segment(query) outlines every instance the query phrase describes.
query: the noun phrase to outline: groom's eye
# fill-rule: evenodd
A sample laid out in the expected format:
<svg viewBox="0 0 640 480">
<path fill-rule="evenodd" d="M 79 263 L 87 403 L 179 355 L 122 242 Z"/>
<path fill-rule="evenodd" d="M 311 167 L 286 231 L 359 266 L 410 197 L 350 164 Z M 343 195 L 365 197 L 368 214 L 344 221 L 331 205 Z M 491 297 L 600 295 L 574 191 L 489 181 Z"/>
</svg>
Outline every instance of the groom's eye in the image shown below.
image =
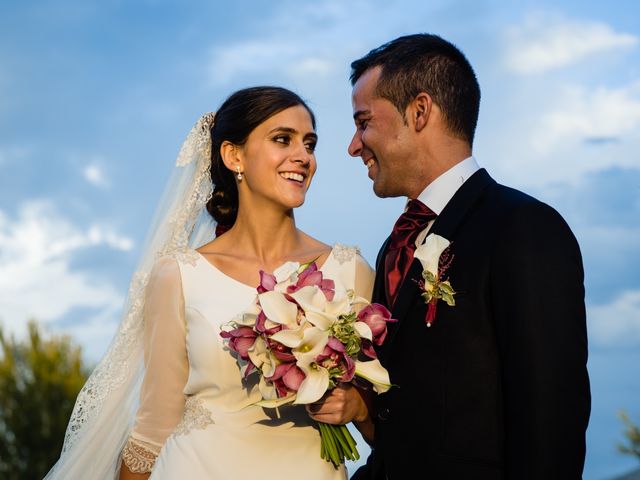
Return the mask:
<svg viewBox="0 0 640 480">
<path fill-rule="evenodd" d="M 363 119 L 358 119 L 357 124 L 357 128 L 360 129 L 364 130 L 367 126 L 369 120 L 367 119 L 361 118 Z"/>
</svg>

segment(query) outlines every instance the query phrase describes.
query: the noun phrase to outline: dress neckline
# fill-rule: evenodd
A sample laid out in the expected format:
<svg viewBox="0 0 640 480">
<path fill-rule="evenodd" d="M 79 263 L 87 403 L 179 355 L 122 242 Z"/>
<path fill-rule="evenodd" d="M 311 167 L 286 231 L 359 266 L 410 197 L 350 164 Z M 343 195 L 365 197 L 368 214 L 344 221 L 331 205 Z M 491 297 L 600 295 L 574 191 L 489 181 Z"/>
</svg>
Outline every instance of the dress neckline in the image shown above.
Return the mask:
<svg viewBox="0 0 640 480">
<path fill-rule="evenodd" d="M 257 289 L 258 285 L 252 286 L 237 279 L 229 275 L 223 271 L 218 267 L 207 259 L 203 254 L 194 249 L 194 250 L 198 255 L 200 259 L 212 269 L 217 272 L 222 276 L 234 282 L 235 283 L 248 289 L 255 290 Z M 336 245 L 333 245 L 327 257 L 324 261 L 318 268 L 319 271 L 322 271 L 330 261 L 334 255 L 336 249 Z"/>
</svg>

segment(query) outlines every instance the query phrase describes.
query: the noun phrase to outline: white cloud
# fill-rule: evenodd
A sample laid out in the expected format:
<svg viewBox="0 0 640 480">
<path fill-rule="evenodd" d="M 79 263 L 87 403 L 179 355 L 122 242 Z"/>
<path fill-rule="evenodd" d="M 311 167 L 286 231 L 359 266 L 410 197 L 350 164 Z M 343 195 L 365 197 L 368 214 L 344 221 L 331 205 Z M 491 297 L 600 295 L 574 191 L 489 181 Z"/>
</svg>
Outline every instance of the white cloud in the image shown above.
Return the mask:
<svg viewBox="0 0 640 480">
<path fill-rule="evenodd" d="M 495 90 L 488 93 L 486 99 L 493 95 L 494 102 L 480 119 L 477 140 L 474 151 L 480 161 L 502 181 L 526 188 L 540 188 L 553 183 L 577 183 L 585 174 L 615 167 L 637 167 L 640 144 L 640 81 L 615 87 L 602 86 L 595 88 L 549 82 L 543 86 L 536 82 L 525 82 L 506 91 Z M 504 103 L 495 103 L 496 95 L 500 95 Z"/>
<path fill-rule="evenodd" d="M 272 40 L 250 41 L 233 45 L 218 46 L 213 49 L 212 60 L 209 71 L 210 77 L 214 83 L 223 84 L 241 75 L 250 74 L 267 70 L 272 70 L 275 66 L 286 75 L 293 76 L 327 76 L 335 70 L 330 55 L 319 52 L 310 53 L 307 48 L 293 43 L 271 39 Z"/>
<path fill-rule="evenodd" d="M 85 230 L 74 225 L 58 213 L 51 203 L 44 201 L 33 201 L 21 206 L 17 219 L 13 220 L 0 210 L 0 320 L 11 331 L 19 335 L 24 333 L 27 319 L 33 317 L 45 323 L 61 318 L 75 308 L 87 309 L 89 318 L 80 327 L 82 342 L 90 344 L 104 334 L 105 327 L 110 326 L 109 336 L 113 334 L 114 325 L 123 300 L 123 295 L 105 280 L 70 266 L 75 253 L 87 247 L 105 247 L 122 251 L 130 250 L 133 246 L 133 241 L 99 225 L 95 225 Z M 105 315 L 111 318 L 111 324 L 104 321 Z M 97 343 L 105 343 L 104 337 Z"/>
<path fill-rule="evenodd" d="M 531 139 L 533 148 L 542 153 L 547 153 L 553 150 L 560 144 L 575 146 L 591 139 L 599 139 L 606 138 L 615 140 L 626 135 L 636 136 L 640 126 L 640 82 L 635 83 L 621 88 L 610 88 L 602 87 L 592 90 L 582 87 L 567 87 L 558 96 L 555 108 L 543 114 L 540 118 L 538 127 L 534 131 Z"/>
<path fill-rule="evenodd" d="M 101 165 L 97 163 L 93 163 L 86 166 L 83 171 L 83 175 L 86 180 L 90 183 L 96 186 L 105 188 L 110 186 L 110 183 L 105 171 Z"/>
<path fill-rule="evenodd" d="M 592 345 L 603 347 L 640 346 L 640 290 L 629 290 L 622 293 L 609 304 L 592 306 L 587 309 L 589 340 Z"/>
<path fill-rule="evenodd" d="M 510 71 L 520 74 L 535 74 L 561 68 L 584 60 L 593 55 L 601 54 L 614 49 L 633 47 L 638 44 L 639 40 L 638 36 L 632 34 L 615 32 L 609 25 L 599 22 L 590 22 L 570 21 L 557 18 L 552 18 L 547 15 L 535 15 L 528 18 L 524 25 L 511 27 L 507 33 L 509 47 L 506 57 L 506 65 Z"/>
<path fill-rule="evenodd" d="M 347 77 L 350 62 L 374 47 L 398 35 L 398 31 L 412 31 L 412 23 L 416 24 L 415 29 L 423 29 L 422 19 L 429 11 L 433 19 L 432 10 L 437 10 L 437 5 L 427 2 L 415 6 L 415 15 L 409 17 L 392 2 L 373 5 L 369 1 L 356 0 L 348 3 L 335 0 L 325 0 L 311 4 L 292 3 L 291 8 L 281 8 L 273 10 L 274 14 L 269 18 L 264 18 L 261 24 L 264 28 L 254 37 L 224 44 L 217 44 L 213 47 L 208 69 L 211 80 L 214 84 L 223 84 L 247 74 L 260 73 L 261 78 L 283 75 L 294 81 L 301 81 L 305 86 L 305 91 L 309 91 L 309 84 L 335 82 L 335 76 L 339 75 L 340 88 L 348 88 Z"/>
</svg>

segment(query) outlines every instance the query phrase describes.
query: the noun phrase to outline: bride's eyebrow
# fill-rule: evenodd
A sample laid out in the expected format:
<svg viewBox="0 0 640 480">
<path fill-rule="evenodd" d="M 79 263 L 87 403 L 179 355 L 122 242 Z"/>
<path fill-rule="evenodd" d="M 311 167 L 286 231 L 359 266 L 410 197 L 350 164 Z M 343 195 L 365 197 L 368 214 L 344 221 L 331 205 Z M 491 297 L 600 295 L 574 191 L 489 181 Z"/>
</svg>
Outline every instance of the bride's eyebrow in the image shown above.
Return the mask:
<svg viewBox="0 0 640 480">
<path fill-rule="evenodd" d="M 290 127 L 278 126 L 269 131 L 268 134 L 270 135 L 274 133 L 287 133 L 293 135 L 301 133 L 296 129 Z M 317 140 L 317 134 L 314 132 L 310 132 L 304 135 L 305 138 L 310 137 L 316 138 Z"/>
<path fill-rule="evenodd" d="M 295 134 L 300 133 L 296 129 L 289 127 L 279 126 L 274 128 L 267 133 L 271 134 L 276 132 L 283 133 Z"/>
</svg>

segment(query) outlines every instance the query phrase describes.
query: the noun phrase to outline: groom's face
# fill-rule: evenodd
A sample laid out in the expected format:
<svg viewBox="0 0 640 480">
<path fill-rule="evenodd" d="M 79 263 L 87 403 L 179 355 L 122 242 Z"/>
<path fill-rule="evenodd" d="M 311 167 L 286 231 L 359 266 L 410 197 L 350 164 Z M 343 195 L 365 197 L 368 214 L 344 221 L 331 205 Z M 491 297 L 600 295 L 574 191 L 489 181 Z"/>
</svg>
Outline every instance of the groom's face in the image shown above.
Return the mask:
<svg viewBox="0 0 640 480">
<path fill-rule="evenodd" d="M 352 95 L 353 114 L 356 130 L 348 149 L 350 156 L 360 157 L 368 170 L 368 175 L 373 181 L 373 188 L 376 196 L 383 197 L 409 196 L 409 187 L 412 183 L 410 164 L 414 156 L 410 132 L 404 119 L 392 103 L 376 95 L 376 87 L 380 74 L 380 67 L 374 67 L 363 74 L 354 85 Z"/>
</svg>

